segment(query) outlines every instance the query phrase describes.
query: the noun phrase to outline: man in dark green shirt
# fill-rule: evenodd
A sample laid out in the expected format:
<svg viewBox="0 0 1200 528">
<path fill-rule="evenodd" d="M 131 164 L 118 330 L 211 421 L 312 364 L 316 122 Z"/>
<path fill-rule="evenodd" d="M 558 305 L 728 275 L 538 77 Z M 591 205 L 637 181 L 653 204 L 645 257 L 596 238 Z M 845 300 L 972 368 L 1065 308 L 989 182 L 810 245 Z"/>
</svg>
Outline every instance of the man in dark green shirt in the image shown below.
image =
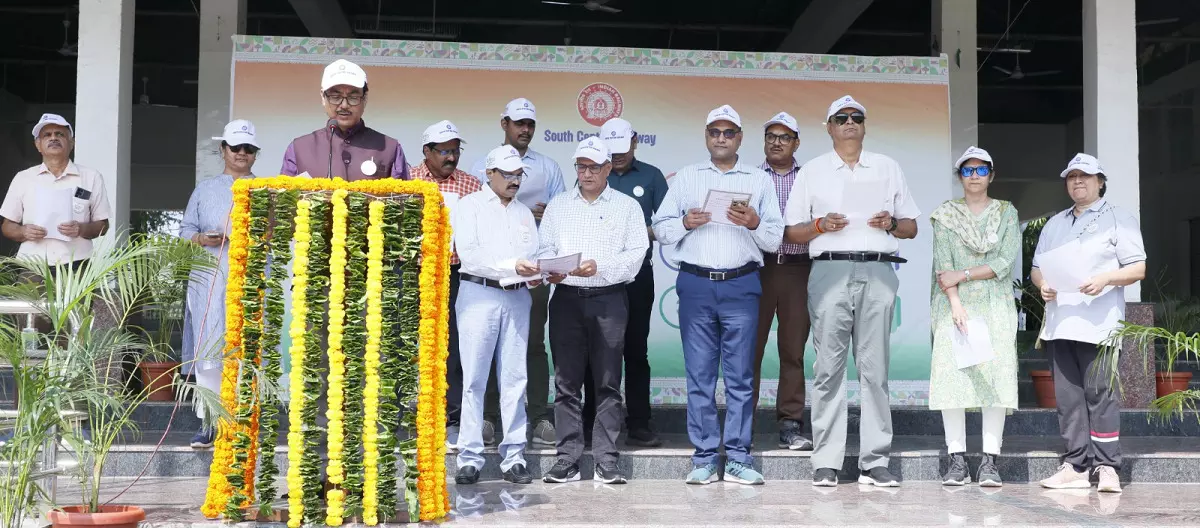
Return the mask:
<svg viewBox="0 0 1200 528">
<path fill-rule="evenodd" d="M 627 444 L 642 447 L 658 447 L 662 442 L 650 426 L 650 370 L 647 344 L 655 296 L 652 262 L 653 243 L 635 280 L 626 285 L 629 308 L 629 313 L 625 336 L 624 360 L 625 364 L 625 381 Z M 636 199 L 642 208 L 650 241 L 654 240 L 650 219 L 662 202 L 668 190 L 666 179 L 658 168 L 635 159 L 637 136 L 629 122 L 618 117 L 606 122 L 601 128 L 600 137 L 612 153 L 612 170 L 608 178 L 608 186 Z M 594 413 L 591 374 L 586 377 L 585 424 L 589 424 Z M 585 434 L 591 430 L 589 425 L 585 427 Z"/>
</svg>

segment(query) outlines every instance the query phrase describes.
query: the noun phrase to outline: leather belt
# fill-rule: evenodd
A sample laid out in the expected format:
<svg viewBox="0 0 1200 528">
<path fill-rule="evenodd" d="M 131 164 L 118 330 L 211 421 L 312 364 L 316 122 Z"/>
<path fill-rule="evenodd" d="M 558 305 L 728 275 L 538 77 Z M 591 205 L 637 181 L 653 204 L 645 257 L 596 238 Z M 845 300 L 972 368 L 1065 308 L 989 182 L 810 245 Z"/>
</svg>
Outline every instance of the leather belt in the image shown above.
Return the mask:
<svg viewBox="0 0 1200 528">
<path fill-rule="evenodd" d="M 713 269 L 696 266 L 688 263 L 680 263 L 680 270 L 712 281 L 723 281 L 730 280 L 751 274 L 757 271 L 760 267 L 758 263 L 754 262 L 750 262 L 738 268 L 732 269 Z"/>
<path fill-rule="evenodd" d="M 460 272 L 460 279 L 488 287 L 499 289 L 507 291 L 512 291 L 522 289 L 526 287 L 526 283 L 523 282 L 507 286 L 503 285 L 498 281 Z"/>
<path fill-rule="evenodd" d="M 556 285 L 556 290 L 565 293 L 571 293 L 582 298 L 599 296 L 614 293 L 624 292 L 626 285 L 624 284 L 604 286 L 602 287 L 580 287 L 562 284 Z"/>
<path fill-rule="evenodd" d="M 807 263 L 811 261 L 810 257 L 807 253 L 803 254 L 764 253 L 763 252 L 764 263 L 773 263 L 779 265 Z"/>
<path fill-rule="evenodd" d="M 814 257 L 813 260 L 841 261 L 864 262 L 876 262 L 907 263 L 906 259 L 890 254 L 875 252 L 827 252 Z"/>
</svg>

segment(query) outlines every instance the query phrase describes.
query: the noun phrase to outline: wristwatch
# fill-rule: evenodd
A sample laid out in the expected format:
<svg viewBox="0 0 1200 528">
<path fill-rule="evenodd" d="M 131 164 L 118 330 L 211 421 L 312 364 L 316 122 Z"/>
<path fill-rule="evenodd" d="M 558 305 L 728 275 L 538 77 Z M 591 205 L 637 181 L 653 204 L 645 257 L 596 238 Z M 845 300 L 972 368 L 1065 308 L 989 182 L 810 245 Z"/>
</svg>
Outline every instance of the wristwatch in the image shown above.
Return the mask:
<svg viewBox="0 0 1200 528">
<path fill-rule="evenodd" d="M 891 233 L 893 231 L 898 227 L 898 221 L 894 218 L 895 217 L 891 218 L 891 223 L 890 227 L 886 230 L 887 233 Z"/>
<path fill-rule="evenodd" d="M 965 280 L 967 281 L 971 281 L 972 279 L 970 271 L 970 269 L 966 269 L 964 270 Z"/>
</svg>

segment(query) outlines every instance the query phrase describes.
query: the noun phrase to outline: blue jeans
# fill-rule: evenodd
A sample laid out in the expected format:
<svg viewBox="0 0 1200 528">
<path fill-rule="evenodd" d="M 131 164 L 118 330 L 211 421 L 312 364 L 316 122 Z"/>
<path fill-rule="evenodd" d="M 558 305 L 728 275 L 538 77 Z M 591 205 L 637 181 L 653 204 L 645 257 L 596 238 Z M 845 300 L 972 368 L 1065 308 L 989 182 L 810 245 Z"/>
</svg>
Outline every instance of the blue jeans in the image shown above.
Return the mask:
<svg viewBox="0 0 1200 528">
<path fill-rule="evenodd" d="M 728 460 L 751 464 L 750 448 L 752 440 L 753 388 L 756 353 L 755 347 L 761 284 L 757 273 L 725 281 L 713 281 L 681 271 L 677 278 L 676 286 L 679 303 L 680 328 L 687 378 L 687 426 L 689 438 L 695 449 L 692 462 L 697 466 L 716 462 L 721 441 L 721 428 L 717 421 L 716 386 L 719 371 L 724 373 L 727 412 L 724 429 L 724 446 Z"/>
</svg>

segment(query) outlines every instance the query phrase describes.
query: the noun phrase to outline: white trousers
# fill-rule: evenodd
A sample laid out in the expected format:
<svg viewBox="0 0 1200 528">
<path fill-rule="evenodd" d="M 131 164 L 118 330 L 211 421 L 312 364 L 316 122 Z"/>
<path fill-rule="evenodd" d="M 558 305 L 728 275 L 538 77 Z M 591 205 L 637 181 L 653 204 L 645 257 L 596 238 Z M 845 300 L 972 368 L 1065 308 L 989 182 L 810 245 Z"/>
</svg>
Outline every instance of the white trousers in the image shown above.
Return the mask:
<svg viewBox="0 0 1200 528">
<path fill-rule="evenodd" d="M 197 386 L 210 390 L 215 394 L 219 396 L 221 391 L 222 371 L 223 373 L 223 368 L 216 368 L 200 369 L 201 363 L 197 363 L 194 372 Z M 195 409 L 196 415 L 201 419 L 205 418 L 204 410 L 202 406 L 196 404 Z"/>
<path fill-rule="evenodd" d="M 987 454 L 999 455 L 1001 451 L 1003 432 L 1007 409 L 1000 407 L 984 407 L 982 411 L 982 451 Z M 942 413 L 948 454 L 967 452 L 966 439 L 966 409 L 958 408 L 956 409 L 943 409 Z"/>
</svg>

